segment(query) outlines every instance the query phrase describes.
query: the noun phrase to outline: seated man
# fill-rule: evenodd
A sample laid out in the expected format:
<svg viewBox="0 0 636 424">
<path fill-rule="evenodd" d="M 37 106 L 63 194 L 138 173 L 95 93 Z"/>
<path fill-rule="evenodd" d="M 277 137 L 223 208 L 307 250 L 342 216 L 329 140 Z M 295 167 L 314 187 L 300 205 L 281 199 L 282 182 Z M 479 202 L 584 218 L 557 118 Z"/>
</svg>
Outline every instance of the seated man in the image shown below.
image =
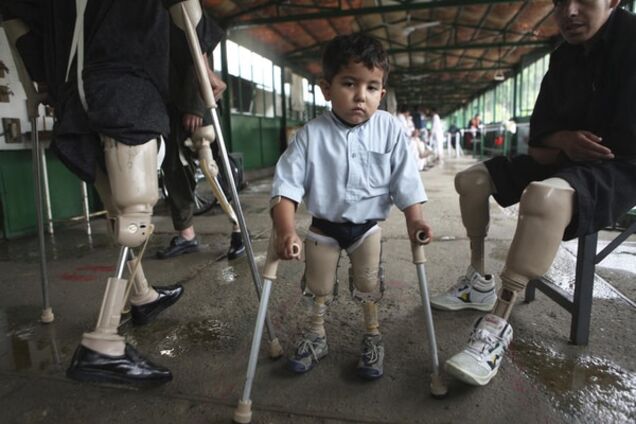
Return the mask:
<svg viewBox="0 0 636 424">
<path fill-rule="evenodd" d="M 530 280 L 546 274 L 562 241 L 595 232 L 613 223 L 636 203 L 636 43 L 636 15 L 617 8 L 620 0 L 555 0 L 554 16 L 565 42 L 552 54 L 549 69 L 543 81 L 530 123 L 530 154 L 513 158 L 498 157 L 473 166 L 455 175 L 455 186 L 459 194 L 462 219 L 471 243 L 471 264 L 466 275 L 448 292 L 432 298 L 433 307 L 450 310 L 471 308 L 486 311 L 494 310 L 477 321 L 467 347 L 447 361 L 446 368 L 449 373 L 469 384 L 486 385 L 496 374 L 513 332 L 508 320 L 516 298 Z M 497 298 L 493 277 L 484 275 L 484 243 L 489 221 L 488 205 L 490 194 L 504 207 L 520 202 L 517 228 L 501 275 L 502 287 Z"/>
</svg>

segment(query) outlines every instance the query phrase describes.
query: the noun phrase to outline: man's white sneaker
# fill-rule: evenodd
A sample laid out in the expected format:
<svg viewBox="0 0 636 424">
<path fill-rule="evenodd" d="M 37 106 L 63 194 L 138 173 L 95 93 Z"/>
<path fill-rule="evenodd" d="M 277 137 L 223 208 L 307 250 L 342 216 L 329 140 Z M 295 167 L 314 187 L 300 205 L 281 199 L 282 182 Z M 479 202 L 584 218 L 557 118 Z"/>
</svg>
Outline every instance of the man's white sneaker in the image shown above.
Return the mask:
<svg viewBox="0 0 636 424">
<path fill-rule="evenodd" d="M 487 314 L 476 322 L 468 344 L 464 350 L 447 360 L 445 368 L 448 373 L 468 384 L 482 386 L 488 384 L 497 373 L 505 352 L 512 339 L 513 333 L 512 327 L 502 318 L 491 314 Z"/>
<path fill-rule="evenodd" d="M 459 278 L 456 284 L 444 293 L 432 297 L 430 302 L 432 307 L 437 309 L 454 311 L 465 309 L 474 309 L 487 312 L 492 310 L 497 300 L 495 281 L 491 274 L 482 275 L 471 266 L 469 266 L 465 275 Z"/>
</svg>

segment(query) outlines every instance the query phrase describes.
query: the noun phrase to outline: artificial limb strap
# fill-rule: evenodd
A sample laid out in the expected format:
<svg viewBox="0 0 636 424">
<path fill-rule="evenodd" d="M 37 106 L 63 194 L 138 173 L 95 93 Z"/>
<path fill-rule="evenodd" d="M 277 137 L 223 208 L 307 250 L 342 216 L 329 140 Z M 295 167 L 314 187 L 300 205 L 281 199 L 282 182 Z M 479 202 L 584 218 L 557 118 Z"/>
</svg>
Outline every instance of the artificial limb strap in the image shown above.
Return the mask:
<svg viewBox="0 0 636 424">
<path fill-rule="evenodd" d="M 470 240 L 471 256 L 471 264 L 482 276 L 485 272 L 484 255 L 484 241 L 488 231 L 489 223 L 489 199 L 490 195 L 496 192 L 494 185 L 487 168 L 484 164 L 480 162 L 457 174 L 455 178 L 455 188 L 460 197 L 459 198 L 462 220 Z"/>
<path fill-rule="evenodd" d="M 132 277 L 129 279 L 132 280 L 129 301 L 132 305 L 141 305 L 149 303 L 157 299 L 159 294 L 149 285 L 142 267 L 140 257 L 138 258 L 134 258 L 128 261 L 127 265 Z"/>
</svg>

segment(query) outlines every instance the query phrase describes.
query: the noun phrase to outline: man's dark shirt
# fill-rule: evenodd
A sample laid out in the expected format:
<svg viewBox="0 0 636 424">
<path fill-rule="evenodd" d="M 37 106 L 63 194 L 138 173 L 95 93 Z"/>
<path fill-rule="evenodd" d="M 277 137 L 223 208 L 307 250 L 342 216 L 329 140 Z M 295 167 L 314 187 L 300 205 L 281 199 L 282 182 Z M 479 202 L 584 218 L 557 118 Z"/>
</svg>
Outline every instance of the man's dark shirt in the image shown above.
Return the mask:
<svg viewBox="0 0 636 424">
<path fill-rule="evenodd" d="M 618 159 L 636 159 L 636 15 L 621 9 L 616 9 L 601 30 L 598 41 L 587 55 L 581 45 L 562 44 L 551 56 L 549 69 L 543 80 L 540 91 L 530 122 L 530 145 L 540 147 L 545 136 L 557 131 L 566 130 L 587 130 L 603 138 L 602 144 L 608 147 Z"/>
<path fill-rule="evenodd" d="M 43 57 L 45 76 L 56 117 L 53 148 L 65 164 L 82 179 L 92 183 L 96 166 L 101 160 L 103 152 L 99 139 L 99 133 L 130 145 L 142 144 L 161 135 L 167 136 L 169 132 L 169 120 L 166 107 L 169 95 L 169 63 L 171 51 L 177 56 L 173 61 L 185 68 L 179 71 L 184 75 L 191 60 L 183 32 L 172 26 L 167 8 L 181 0 L 96 0 L 88 1 L 84 17 L 84 56 L 83 75 L 88 113 L 83 110 L 77 91 L 75 60 L 66 81 L 66 73 L 75 22 L 75 0 L 16 0 L 3 2 L 4 18 L 19 18 L 24 20 L 39 38 L 39 43 L 30 42 L 29 50 L 18 48 L 22 56 Z M 212 43 L 217 44 L 219 35 L 211 31 L 207 20 L 203 18 L 196 28 L 202 50 L 211 53 Z M 28 69 L 31 75 L 42 75 L 40 70 Z M 33 48 L 39 49 L 38 55 L 34 55 Z"/>
</svg>

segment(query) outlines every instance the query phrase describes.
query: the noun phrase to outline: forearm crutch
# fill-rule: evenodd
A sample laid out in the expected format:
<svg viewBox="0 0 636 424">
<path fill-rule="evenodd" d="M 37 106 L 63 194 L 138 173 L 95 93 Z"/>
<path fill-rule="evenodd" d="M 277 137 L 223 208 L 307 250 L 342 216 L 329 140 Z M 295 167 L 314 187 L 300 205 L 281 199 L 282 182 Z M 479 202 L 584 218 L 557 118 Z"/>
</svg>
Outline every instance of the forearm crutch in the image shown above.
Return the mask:
<svg viewBox="0 0 636 424">
<path fill-rule="evenodd" d="M 212 116 L 213 126 L 216 132 L 220 156 L 224 166 L 224 171 L 232 193 L 232 201 L 244 243 L 257 296 L 260 300 L 262 285 L 256 264 L 249 234 L 242 210 L 237 190 L 233 176 L 220 123 L 217 112 L 217 107 L 211 87 L 206 67 L 193 24 L 188 13 L 186 2 L 179 2 L 170 9 L 179 8 L 183 16 L 182 24 L 193 60 L 194 67 L 204 103 Z M 266 315 L 265 320 L 270 340 L 270 357 L 275 358 L 282 356 L 282 348 L 269 319 Z M 197 0 L 189 0 L 196 2 L 195 7 L 200 7 Z"/>
<path fill-rule="evenodd" d="M 264 283 L 257 316 L 251 347 L 245 383 L 242 396 L 235 411 L 233 419 L 235 423 L 245 424 L 250 423 L 252 415 L 251 406 L 251 390 L 256 370 L 262 335 L 264 322 L 266 315 L 272 283 L 276 278 L 277 270 L 280 260 L 276 253 L 274 245 L 274 234 L 272 233 L 268 246 L 266 260 L 263 269 L 263 279 Z M 300 255 L 300 246 L 292 245 L 294 256 Z"/>
<path fill-rule="evenodd" d="M 447 395 L 447 388 L 440 374 L 440 370 L 435 332 L 432 315 L 428 291 L 425 264 L 426 261 L 424 245 L 431 241 L 426 236 L 424 232 L 418 231 L 416 235 L 417 242 L 411 242 L 413 262 L 416 266 L 422 303 L 424 308 L 426 326 L 433 369 L 430 387 L 432 396 L 436 398 L 441 398 Z"/>
<path fill-rule="evenodd" d="M 50 303 L 44 230 L 43 197 L 42 187 L 43 179 L 43 162 L 37 127 L 38 109 L 43 97 L 37 90 L 27 71 L 21 56 L 15 46 L 18 39 L 29 31 L 28 27 L 21 20 L 13 19 L 2 22 L 9 42 L 11 53 L 15 62 L 19 79 L 27 96 L 27 111 L 31 126 L 33 172 L 35 193 L 34 194 L 39 245 L 40 271 L 43 306 L 40 321 L 44 323 L 50 323 L 54 321 L 54 315 Z"/>
</svg>

